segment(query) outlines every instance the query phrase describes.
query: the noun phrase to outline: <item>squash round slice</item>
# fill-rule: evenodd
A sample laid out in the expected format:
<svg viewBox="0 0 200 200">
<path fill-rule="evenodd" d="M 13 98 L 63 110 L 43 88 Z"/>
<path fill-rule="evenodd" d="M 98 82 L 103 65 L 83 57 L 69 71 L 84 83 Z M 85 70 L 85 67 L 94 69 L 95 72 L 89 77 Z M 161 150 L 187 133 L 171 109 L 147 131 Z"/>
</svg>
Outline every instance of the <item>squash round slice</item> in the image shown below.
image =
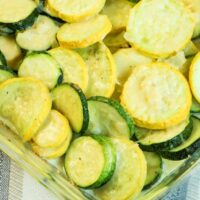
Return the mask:
<svg viewBox="0 0 200 200">
<path fill-rule="evenodd" d="M 112 32 L 118 32 L 124 30 L 126 30 L 125 29 L 127 25 L 129 14 L 130 10 L 132 9 L 135 4 L 134 4 L 127 0 L 107 0 L 105 5 L 101 13 L 107 15 L 110 20 L 112 24 Z"/>
<path fill-rule="evenodd" d="M 182 74 L 167 64 L 161 63 L 153 63 L 151 64 L 141 65 L 134 68 L 132 73 L 125 84 L 122 93 L 121 98 L 121 102 L 124 106 L 130 113 L 135 120 L 136 124 L 141 127 L 152 129 L 164 129 L 177 124 L 181 122 L 187 118 L 191 105 L 192 99 L 190 89 L 188 84 L 186 80 Z"/>
<path fill-rule="evenodd" d="M 54 0 L 48 0 L 48 4 L 49 8 L 57 14 L 57 16 L 64 20 L 68 22 L 73 22 L 82 21 L 88 18 L 89 17 L 96 15 L 103 7 L 105 3 L 105 0 L 89 0 L 85 1 L 81 0 L 64 0 L 60 1 Z"/>
<path fill-rule="evenodd" d="M 102 200 L 124 200 L 128 199 L 132 197 L 136 197 L 142 189 L 143 186 L 146 178 L 146 173 L 147 169 L 146 162 L 144 156 L 142 152 L 139 148 L 137 144 L 131 141 L 125 139 L 121 139 L 113 138 L 112 141 L 116 149 L 117 153 L 117 162 L 115 171 L 110 181 L 100 188 L 98 189 L 93 190 L 94 196 Z"/>
<path fill-rule="evenodd" d="M 0 84 L 5 81 L 9 79 L 16 77 L 15 76 L 14 72 L 9 68 L 0 64 Z"/>
<path fill-rule="evenodd" d="M 64 155 L 68 148 L 72 137 L 72 132 L 70 131 L 68 131 L 68 133 L 67 137 L 61 145 L 57 147 L 47 148 L 42 147 L 34 143 L 30 144 L 32 145 L 32 149 L 35 153 L 41 157 L 48 159 L 52 159 L 60 157 L 63 155 Z"/>
<path fill-rule="evenodd" d="M 97 188 L 109 181 L 113 174 L 116 166 L 116 151 L 113 144 L 108 137 L 102 136 L 84 136 L 74 140 L 69 150 L 66 155 L 65 162 L 65 169 L 70 178 L 79 186 L 85 188 Z"/>
<path fill-rule="evenodd" d="M 48 148 L 52 148 L 60 146 L 65 140 L 71 132 L 71 129 L 69 125 L 68 121 L 62 114 L 55 110 L 51 110 L 51 111 L 47 119 L 41 127 L 38 132 L 33 139 L 36 144 L 41 147 Z"/>
<path fill-rule="evenodd" d="M 86 21 L 69 24 L 65 24 L 58 30 L 57 37 L 60 45 L 67 48 L 83 48 L 93 44 L 103 39 L 110 31 L 112 26 L 107 16 L 105 15 L 98 15 Z"/>
<path fill-rule="evenodd" d="M 115 86 L 116 72 L 116 68 L 112 55 L 107 47 L 102 43 L 97 43 L 85 49 L 77 49 L 78 53 L 82 56 L 85 61 L 89 71 L 89 78 L 88 87 L 86 91 L 86 95 L 87 97 L 96 96 L 101 96 L 110 97 L 112 94 L 114 90 Z"/>
<path fill-rule="evenodd" d="M 127 27 L 127 31 L 125 35 L 125 38 L 138 49 L 154 57 L 166 57 L 184 48 L 191 38 L 193 33 L 194 27 L 194 20 L 189 10 L 184 6 L 182 2 L 175 0 L 150 0 L 152 1 L 146 0 L 148 1 L 141 1 L 131 10 L 129 18 Z"/>
<path fill-rule="evenodd" d="M 48 115 L 51 109 L 51 104 L 52 104 L 49 92 L 43 83 L 35 79 L 29 78 L 14 78 L 3 82 L 0 86 L 0 120 L 2 121 L 11 129 L 16 133 L 21 136 L 24 141 L 30 140 L 39 129 L 44 122 Z"/>
<path fill-rule="evenodd" d="M 52 49 L 49 52 L 54 58 L 59 63 L 63 73 L 63 82 L 71 82 L 76 84 L 84 91 L 86 91 L 88 84 L 88 69 L 84 61 L 80 55 L 74 51 L 70 50 L 60 47 Z"/>
<path fill-rule="evenodd" d="M 194 58 L 190 67 L 189 74 L 189 81 L 191 88 L 193 94 L 195 98 L 198 102 L 199 104 L 200 102 L 200 53 L 198 53 Z"/>
</svg>

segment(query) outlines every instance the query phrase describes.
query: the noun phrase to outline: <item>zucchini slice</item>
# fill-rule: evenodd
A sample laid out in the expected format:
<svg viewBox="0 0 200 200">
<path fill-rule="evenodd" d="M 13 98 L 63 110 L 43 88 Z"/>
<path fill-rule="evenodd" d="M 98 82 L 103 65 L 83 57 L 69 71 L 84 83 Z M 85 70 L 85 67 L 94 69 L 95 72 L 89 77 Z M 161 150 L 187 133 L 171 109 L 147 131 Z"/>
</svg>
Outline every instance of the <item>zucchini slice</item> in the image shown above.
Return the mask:
<svg viewBox="0 0 200 200">
<path fill-rule="evenodd" d="M 192 113 L 200 113 L 200 105 L 195 99 L 194 97 L 192 100 L 192 105 L 190 111 Z"/>
<path fill-rule="evenodd" d="M 197 54 L 199 50 L 198 49 L 194 43 L 193 41 L 190 41 L 187 45 L 183 51 L 184 51 L 186 59 L 187 58 L 193 56 Z"/>
<path fill-rule="evenodd" d="M 98 15 L 92 18 L 91 18 L 86 21 L 74 23 L 70 24 L 66 23 L 58 30 L 57 37 L 58 40 L 60 45 L 66 48 L 84 48 L 96 43 L 97 42 L 103 39 L 111 30 L 112 26 L 107 16 L 105 15 Z"/>
<path fill-rule="evenodd" d="M 111 53 L 107 47 L 102 43 L 97 43 L 85 49 L 78 49 L 77 52 L 82 56 L 88 67 L 89 78 L 88 87 L 86 91 L 86 95 L 88 98 L 92 96 L 101 96 L 110 97 L 114 91 L 116 78 L 116 67 Z"/>
<path fill-rule="evenodd" d="M 57 47 L 59 48 L 50 49 L 52 50 L 48 51 L 56 60 L 60 65 L 61 68 L 63 72 L 63 82 L 71 82 L 77 84 L 85 92 L 88 86 L 88 69 L 84 61 L 80 55 L 76 52 L 71 50 L 66 49 L 62 47 Z"/>
<path fill-rule="evenodd" d="M 91 97 L 88 101 L 89 117 L 90 115 L 89 126 L 87 132 L 91 134 L 105 135 L 113 137 L 124 137 L 128 139 L 132 137 L 134 133 L 134 124 L 132 119 L 126 112 L 122 106 L 116 101 L 105 97 L 97 96 L 95 97 Z"/>
<path fill-rule="evenodd" d="M 5 0 L 1 0 L 0 3 L 0 14 L 1 12 L 0 19 L 0 23 L 4 24 L 11 28 L 15 30 L 24 30 L 33 24 L 39 13 L 35 2 L 31 0 L 15 0 L 9 1 Z"/>
<path fill-rule="evenodd" d="M 161 175 L 163 170 L 162 167 L 163 165 L 161 156 L 159 154 L 151 152 L 143 152 L 145 156 L 145 158 L 147 162 L 147 178 L 146 176 L 145 184 L 143 189 L 148 189 L 154 184 L 157 182 Z"/>
<path fill-rule="evenodd" d="M 192 120 L 188 118 L 188 119 L 175 126 L 162 130 L 153 130 L 138 128 L 136 128 L 136 132 L 135 136 L 141 148 L 146 151 L 151 151 L 156 152 L 163 151 L 167 151 L 176 147 L 180 145 L 186 141 L 190 136 L 192 132 L 193 126 Z"/>
<path fill-rule="evenodd" d="M 126 29 L 127 24 L 130 10 L 132 9 L 135 4 L 132 3 L 127 0 L 107 0 L 105 5 L 102 11 L 101 10 L 101 14 L 107 15 L 110 20 L 112 24 L 112 32 L 119 32 Z"/>
<path fill-rule="evenodd" d="M 121 200 L 132 199 L 138 195 L 142 189 L 143 188 L 146 177 L 147 168 L 145 159 L 144 155 L 136 143 L 132 142 L 132 141 L 120 138 L 113 138 L 112 141 L 113 142 L 117 152 L 117 160 L 116 169 L 110 181 L 100 188 L 98 189 L 93 190 L 93 194 L 98 198 L 96 199 L 107 200 Z"/>
<path fill-rule="evenodd" d="M 104 136 L 98 136 L 87 136 L 81 137 L 73 141 L 68 152 L 67 152 L 65 160 L 65 168 L 68 175 L 75 184 L 83 188 L 97 188 L 108 182 L 111 178 L 115 170 L 116 164 L 116 151 L 110 139 Z"/>
<path fill-rule="evenodd" d="M 3 82 L 0 86 L 0 120 L 4 122 L 10 129 L 16 133 L 21 136 L 24 141 L 28 141 L 34 136 L 46 119 L 51 109 L 51 100 L 49 92 L 45 85 L 38 80 L 30 78 L 14 78 Z"/>
<path fill-rule="evenodd" d="M 183 75 L 175 69 L 169 65 L 164 63 L 149 63 L 151 64 L 142 65 L 138 66 L 133 69 L 132 73 L 129 77 L 124 86 L 121 97 L 121 103 L 127 110 L 135 120 L 136 124 L 140 127 L 151 129 L 165 129 L 169 127 L 174 126 L 180 123 L 187 118 L 189 113 L 192 101 L 192 97 L 188 83 Z"/>
<path fill-rule="evenodd" d="M 57 85 L 61 84 L 63 79 L 62 69 L 61 71 L 60 66 L 57 62 L 52 56 L 45 52 L 34 52 L 29 54 L 28 54 L 20 65 L 19 69 L 18 74 L 20 77 L 32 77 L 40 80 L 50 89 L 54 88 Z"/>
<path fill-rule="evenodd" d="M 14 70 L 18 69 L 18 64 L 21 60 L 23 56 L 21 50 L 17 44 L 14 37 L 10 36 L 1 36 L 0 34 L 0 49 L 4 55 L 6 59 L 8 65 L 14 69 Z"/>
<path fill-rule="evenodd" d="M 7 65 L 7 62 L 4 55 L 1 51 L 0 49 L 0 65 Z"/>
<path fill-rule="evenodd" d="M 82 91 L 77 85 L 70 83 L 63 83 L 52 90 L 53 106 L 53 107 L 59 111 L 68 119 L 73 131 L 77 133 L 82 133 L 86 131 L 88 127 L 89 120 L 88 107 L 87 101 Z"/>
<path fill-rule="evenodd" d="M 51 111 L 47 119 L 43 125 L 41 127 L 38 132 L 34 137 L 33 139 L 36 144 L 41 147 L 46 148 L 52 148 L 59 147 L 66 139 L 69 135 L 72 135 L 70 126 L 69 125 L 68 121 L 62 114 L 55 110 L 51 110 Z"/>
<path fill-rule="evenodd" d="M 70 144 L 70 142 L 72 138 L 72 133 L 69 128 L 67 134 L 67 138 L 64 141 L 60 146 L 56 147 L 48 148 L 50 147 L 45 148 L 38 145 L 34 143 L 31 143 L 32 149 L 36 154 L 43 158 L 47 159 L 51 159 L 58 158 L 65 154 Z"/>
<path fill-rule="evenodd" d="M 6 27 L 8 26 L 4 24 L 0 24 L 0 35 L 6 36 L 13 35 L 15 32 L 16 31 L 12 29 L 8 27 Z"/>
<path fill-rule="evenodd" d="M 15 76 L 14 72 L 9 68 L 6 66 L 0 65 L 0 84 L 5 81 L 9 79 L 16 77 Z"/>
<path fill-rule="evenodd" d="M 189 72 L 189 81 L 192 92 L 194 96 L 198 103 L 200 103 L 200 51 L 194 58 L 190 67 Z"/>
<path fill-rule="evenodd" d="M 16 37 L 16 41 L 19 46 L 24 49 L 32 51 L 42 51 L 47 49 L 50 48 L 56 39 L 56 35 L 58 28 L 58 27 L 54 22 L 53 20 L 48 17 L 43 15 L 39 15 L 39 16 L 35 22 L 32 27 L 29 28 L 22 32 L 18 32 Z"/>
<path fill-rule="evenodd" d="M 193 154 L 196 150 L 200 148 L 200 120 L 194 117 L 192 117 L 193 123 L 193 130 L 191 135 L 188 139 L 187 141 L 186 141 L 181 145 L 169 151 L 163 152 L 161 152 L 162 157 L 163 157 L 170 160 L 181 160 L 187 158 L 188 156 Z"/>
<path fill-rule="evenodd" d="M 187 9 L 185 7 L 181 1 L 169 0 L 153 0 L 149 1 L 141 1 L 131 10 L 129 18 L 127 27 L 127 31 L 125 35 L 126 40 L 133 44 L 136 48 L 149 55 L 156 58 L 161 57 L 167 57 L 172 54 L 177 52 L 184 48 L 190 40 L 192 36 L 194 28 L 194 20 L 190 11 Z"/>
<path fill-rule="evenodd" d="M 81 0 L 73 0 L 73 2 L 68 0 L 57 1 L 53 0 L 48 0 L 48 4 L 50 9 L 57 14 L 57 16 L 65 21 L 72 23 L 73 22 L 83 21 L 94 15 L 98 14 L 101 9 L 102 9 L 104 5 L 106 0 L 89 0 L 85 1 Z"/>
</svg>

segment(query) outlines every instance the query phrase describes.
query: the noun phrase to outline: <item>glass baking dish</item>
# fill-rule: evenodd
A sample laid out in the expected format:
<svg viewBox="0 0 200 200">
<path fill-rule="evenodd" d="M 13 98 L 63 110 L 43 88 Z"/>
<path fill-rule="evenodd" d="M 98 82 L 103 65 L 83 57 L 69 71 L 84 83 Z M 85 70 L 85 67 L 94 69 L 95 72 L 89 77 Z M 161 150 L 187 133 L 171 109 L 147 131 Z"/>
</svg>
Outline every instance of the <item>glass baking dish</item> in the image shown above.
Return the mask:
<svg viewBox="0 0 200 200">
<path fill-rule="evenodd" d="M 74 200 L 97 200 L 93 197 L 91 192 L 86 190 L 82 190 L 78 188 L 70 182 L 66 176 L 62 167 L 62 159 L 58 160 L 54 160 L 49 162 L 44 161 L 36 155 L 30 150 L 30 147 L 28 143 L 23 144 L 21 140 L 14 134 L 6 128 L 0 128 L 0 149 L 3 151 L 14 160 L 35 179 L 42 184 L 56 195 L 57 199 Z M 173 187 L 180 180 L 191 172 L 200 161 L 200 148 L 192 156 L 185 160 L 181 161 L 170 161 L 164 160 L 164 172 L 159 182 L 148 190 L 144 191 L 138 196 L 137 200 L 149 200 L 158 199 L 165 195 L 169 189 Z"/>
</svg>

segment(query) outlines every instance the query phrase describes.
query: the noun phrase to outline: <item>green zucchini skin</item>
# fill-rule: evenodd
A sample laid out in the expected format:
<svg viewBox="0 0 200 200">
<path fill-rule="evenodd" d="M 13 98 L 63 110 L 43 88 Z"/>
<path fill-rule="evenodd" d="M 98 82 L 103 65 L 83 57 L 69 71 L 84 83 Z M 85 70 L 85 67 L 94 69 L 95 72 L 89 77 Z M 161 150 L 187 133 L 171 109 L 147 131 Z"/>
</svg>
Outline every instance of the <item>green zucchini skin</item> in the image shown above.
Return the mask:
<svg viewBox="0 0 200 200">
<path fill-rule="evenodd" d="M 147 178 L 145 184 L 143 188 L 143 190 L 147 190 L 148 189 L 158 181 L 162 174 L 163 168 L 163 162 L 161 157 L 160 154 L 153 152 L 143 152 L 145 156 L 147 163 Z M 152 162 L 152 166 L 151 164 Z"/>
<path fill-rule="evenodd" d="M 198 140 L 194 142 L 191 146 L 187 147 L 187 148 L 177 152 L 161 152 L 162 157 L 166 159 L 177 161 L 177 160 L 181 160 L 185 159 L 190 155 L 191 155 L 197 150 L 200 148 L 200 139 L 198 139 Z"/>
<path fill-rule="evenodd" d="M 109 105 L 113 107 L 126 122 L 127 125 L 129 129 L 130 134 L 129 135 L 130 137 L 128 138 L 132 138 L 134 136 L 135 130 L 135 126 L 133 120 L 121 105 L 118 101 L 105 97 L 101 96 L 93 96 L 88 99 L 88 103 L 90 101 L 95 101 L 104 103 Z M 106 119 L 101 119 L 104 120 Z"/>
<path fill-rule="evenodd" d="M 3 24 L 0 24 L 0 35 L 6 36 L 15 34 L 15 30 L 12 29 Z"/>
<path fill-rule="evenodd" d="M 79 96 L 82 103 L 83 113 L 83 123 L 82 128 L 79 133 L 80 134 L 84 133 L 88 128 L 89 122 L 89 116 L 88 105 L 87 100 L 83 92 L 80 87 L 76 84 L 72 83 L 63 83 L 70 86 L 76 90 Z"/>
<path fill-rule="evenodd" d="M 66 82 L 59 85 L 52 90 L 52 96 L 57 96 L 55 95 L 56 91 L 59 91 L 59 88 L 62 88 L 66 86 L 67 87 L 71 87 L 78 95 L 79 96 L 82 107 L 83 118 L 81 130 L 77 132 L 78 131 L 72 130 L 76 133 L 80 134 L 85 133 L 85 132 L 88 128 L 89 122 L 89 118 L 88 103 L 86 98 L 83 92 L 79 86 L 73 83 L 66 83 Z M 64 114 L 64 111 L 60 108 L 57 107 L 55 102 L 53 100 L 53 104 L 56 110 L 56 107 L 60 112 Z M 67 100 L 66 98 L 66 102 L 67 104 Z M 73 110 L 72 111 L 73 113 Z"/>
<path fill-rule="evenodd" d="M 72 154 L 73 155 L 74 148 L 76 148 L 75 150 L 75 152 L 80 150 L 78 149 L 80 144 L 80 140 L 88 140 L 86 139 L 91 138 L 94 140 L 99 143 L 102 148 L 103 158 L 104 156 L 105 161 L 104 165 L 100 174 L 96 181 L 92 184 L 84 187 L 79 185 L 79 187 L 83 188 L 84 189 L 93 189 L 98 188 L 102 186 L 108 182 L 110 180 L 114 173 L 116 166 L 117 159 L 117 155 L 115 147 L 110 138 L 105 136 L 95 135 L 91 135 L 89 136 L 83 136 L 78 138 L 73 141 L 66 155 L 65 160 L 65 170 L 66 172 L 69 176 L 70 177 L 69 171 L 67 171 L 71 168 L 68 168 L 70 161 L 68 155 L 68 154 Z M 75 164 L 74 166 L 75 170 L 77 166 Z M 86 151 L 89 151 L 90 146 L 88 146 L 88 150 Z M 74 143 L 76 143 L 75 147 L 74 147 Z M 85 174 L 85 176 L 88 176 L 88 174 Z M 74 159 L 72 156 L 70 157 L 73 159 Z M 90 165 L 90 163 L 87 164 Z M 88 166 L 83 166 L 86 167 Z"/>
<path fill-rule="evenodd" d="M 191 140 L 189 137 L 188 140 L 190 139 L 190 143 L 193 142 L 193 143 L 177 151 L 173 151 L 173 149 L 170 151 L 166 151 L 160 152 L 160 153 L 162 157 L 171 160 L 182 160 L 187 158 L 188 156 L 193 154 L 194 152 L 200 148 L 200 126 L 198 127 L 194 122 L 194 130 L 193 128 L 194 134 L 194 138 L 193 136 L 193 132 L 191 135 Z M 199 126 L 200 124 L 200 120 L 198 118 L 194 117 L 194 119 L 198 120 Z M 195 133 L 199 134 L 197 138 Z M 187 140 L 184 142 L 187 143 Z M 180 146 L 181 147 L 176 147 L 178 148 L 182 147 Z"/>
<path fill-rule="evenodd" d="M 152 152 L 168 151 L 180 145 L 189 138 L 192 132 L 193 126 L 193 122 L 190 117 L 190 119 L 188 124 L 185 128 L 180 134 L 169 140 L 161 143 L 154 144 L 148 145 L 144 145 L 139 142 L 139 145 L 142 150 Z M 139 139 L 137 138 L 136 138 L 137 140 Z"/>
<path fill-rule="evenodd" d="M 92 185 L 84 189 L 93 189 L 98 188 L 102 186 L 108 182 L 110 180 L 114 173 L 116 166 L 117 157 L 115 148 L 111 141 L 111 139 L 105 136 L 94 135 L 90 136 L 103 146 L 105 159 L 106 161 L 106 165 L 105 163 L 104 169 L 101 174 L 99 179 Z"/>
<path fill-rule="evenodd" d="M 16 76 L 16 74 L 12 69 L 7 66 L 3 65 L 0 65 L 0 70 L 3 70 L 9 72 L 15 76 Z"/>
<path fill-rule="evenodd" d="M 3 53 L 0 51 L 0 59 L 1 65 L 2 65 L 6 66 L 7 64 L 7 62 Z"/>
<path fill-rule="evenodd" d="M 193 97 L 192 104 L 190 111 L 192 113 L 199 113 L 200 111 L 200 105 Z"/>
<path fill-rule="evenodd" d="M 34 9 L 32 13 L 26 18 L 17 22 L 13 23 L 1 23 L 0 25 L 4 25 L 8 27 L 9 28 L 14 31 L 21 30 L 21 31 L 26 29 L 34 24 L 35 21 L 39 14 L 39 11 L 37 7 L 36 9 Z"/>
</svg>

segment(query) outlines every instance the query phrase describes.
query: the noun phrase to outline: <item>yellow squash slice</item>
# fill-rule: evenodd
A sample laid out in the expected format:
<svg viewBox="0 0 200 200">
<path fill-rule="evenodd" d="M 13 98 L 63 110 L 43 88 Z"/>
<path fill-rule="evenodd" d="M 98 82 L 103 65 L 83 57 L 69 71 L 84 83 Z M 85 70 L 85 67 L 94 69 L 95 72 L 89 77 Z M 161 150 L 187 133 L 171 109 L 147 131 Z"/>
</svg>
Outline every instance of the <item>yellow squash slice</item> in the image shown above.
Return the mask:
<svg viewBox="0 0 200 200">
<path fill-rule="evenodd" d="M 57 37 L 60 45 L 67 48 L 83 48 L 93 44 L 103 39 L 110 31 L 112 26 L 107 16 L 105 15 L 98 15 L 88 20 L 83 22 L 79 22 L 71 24 L 65 24 L 58 30 Z"/>
<path fill-rule="evenodd" d="M 121 139 L 114 138 L 116 139 L 112 139 L 113 142 L 117 152 L 117 163 L 115 171 L 113 176 L 110 181 L 100 188 L 98 189 L 93 190 L 94 195 L 99 199 L 104 200 L 125 200 L 138 195 L 142 189 L 146 178 L 146 162 L 144 156 L 142 152 L 139 148 L 137 144 L 131 141 L 124 139 L 119 138 Z"/>
<path fill-rule="evenodd" d="M 86 63 L 88 67 L 89 73 L 89 80 L 88 87 L 86 92 L 86 96 L 88 97 L 95 96 L 102 96 L 109 97 L 111 96 L 113 92 L 115 87 L 116 73 L 116 67 L 112 56 L 108 48 L 102 43 L 97 43 L 85 49 L 77 49 L 78 53 L 82 56 Z"/>
<path fill-rule="evenodd" d="M 107 15 L 109 18 L 112 24 L 112 32 L 119 32 L 126 29 L 127 24 L 130 10 L 132 9 L 135 4 L 134 4 L 127 0 L 107 0 L 105 6 L 102 11 L 101 13 Z"/>
<path fill-rule="evenodd" d="M 71 129 L 69 125 L 68 121 L 62 114 L 55 110 L 51 110 L 51 111 L 47 119 L 33 139 L 36 144 L 41 147 L 48 148 L 52 148 L 59 147 L 65 140 L 68 136 L 69 132 L 71 135 Z"/>
<path fill-rule="evenodd" d="M 200 103 L 200 53 L 198 53 L 194 58 L 190 67 L 189 74 L 189 81 L 191 88 L 193 94 L 196 100 Z"/>
<path fill-rule="evenodd" d="M 138 49 L 154 57 L 166 57 L 184 48 L 190 40 L 192 36 L 194 28 L 194 20 L 190 11 L 184 5 L 181 1 L 173 0 L 144 0 L 146 1 L 141 1 L 131 10 L 129 18 L 127 27 L 127 31 L 125 35 L 125 38 Z"/>
<path fill-rule="evenodd" d="M 86 91 L 88 84 L 88 69 L 84 61 L 80 55 L 74 51 L 70 50 L 60 47 L 52 49 L 49 52 L 57 61 L 60 65 L 61 68 L 63 72 L 63 82 L 71 82 L 76 84 L 84 91 Z"/>
<path fill-rule="evenodd" d="M 10 36 L 0 36 L 0 49 L 4 55 L 6 59 L 9 66 L 16 70 L 17 68 L 18 70 L 18 64 L 22 57 L 22 53 L 14 38 Z"/>
<path fill-rule="evenodd" d="M 8 127 L 21 136 L 24 141 L 30 140 L 39 129 L 46 119 L 50 111 L 52 102 L 51 103 L 51 98 L 48 90 L 45 85 L 41 82 L 35 79 L 29 78 L 15 78 L 6 81 L 0 85 L 0 120 L 4 122 Z"/>
<path fill-rule="evenodd" d="M 141 127 L 152 129 L 164 129 L 177 124 L 186 119 L 187 115 L 188 116 L 191 105 L 191 94 L 189 86 L 186 80 L 182 74 L 168 64 L 160 63 L 153 63 L 139 66 L 134 68 L 132 73 L 125 84 L 123 90 L 121 97 L 121 102 L 130 113 L 135 120 L 136 124 Z"/>
<path fill-rule="evenodd" d="M 51 10 L 56 13 L 58 17 L 59 17 L 65 21 L 70 22 L 75 22 L 82 21 L 86 19 L 99 13 L 102 8 L 104 7 L 105 1 L 106 0 L 64 0 L 60 1 L 56 0 L 48 0 L 48 5 Z"/>
<path fill-rule="evenodd" d="M 68 135 L 64 142 L 59 146 L 58 147 L 48 148 L 41 147 L 34 143 L 31 143 L 32 147 L 32 150 L 38 155 L 43 158 L 50 159 L 52 159 L 60 157 L 63 155 L 64 155 L 68 148 L 72 137 L 72 132 L 68 132 Z"/>
<path fill-rule="evenodd" d="M 200 4 L 199 0 L 182 0 L 185 4 L 192 12 L 193 16 L 194 14 L 195 22 L 195 27 L 193 35 L 193 38 L 195 38 L 199 36 L 200 36 Z"/>
</svg>

